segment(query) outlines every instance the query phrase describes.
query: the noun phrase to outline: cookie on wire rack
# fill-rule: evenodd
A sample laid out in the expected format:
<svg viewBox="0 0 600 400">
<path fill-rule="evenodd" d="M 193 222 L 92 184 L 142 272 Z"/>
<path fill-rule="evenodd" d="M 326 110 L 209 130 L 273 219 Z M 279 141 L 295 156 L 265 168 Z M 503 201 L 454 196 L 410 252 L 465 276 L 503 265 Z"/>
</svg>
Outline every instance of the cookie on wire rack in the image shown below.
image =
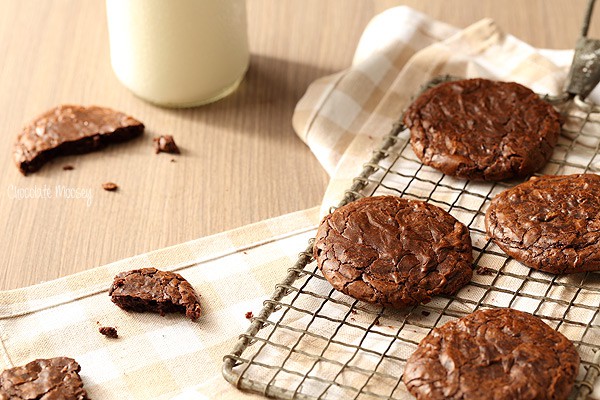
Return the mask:
<svg viewBox="0 0 600 400">
<path fill-rule="evenodd" d="M 516 260 L 532 268 L 551 273 L 574 273 L 600 270 L 600 176 L 593 174 L 582 174 L 578 175 L 544 176 L 532 179 L 500 193 L 492 200 L 486 212 L 485 223 L 488 234 L 501 249 Z"/>
<path fill-rule="evenodd" d="M 473 259 L 471 242 L 468 230 L 465 226 L 441 208 L 418 200 L 411 200 L 393 196 L 378 196 L 360 199 L 339 208 L 324 218 L 318 229 L 313 249 L 315 258 L 322 273 L 335 289 L 362 301 L 396 307 L 403 307 L 428 302 L 434 295 L 455 293 L 471 280 Z"/>
<path fill-rule="evenodd" d="M 561 127 L 560 115 L 552 106 L 526 87 L 514 82 L 501 82 L 482 79 L 470 79 L 443 83 L 424 92 L 407 109 L 402 120 L 411 133 L 411 144 L 415 153 L 422 162 L 439 170 L 447 175 L 474 180 L 498 181 L 529 176 L 544 166 L 549 159 L 557 142 Z"/>
<path fill-rule="evenodd" d="M 539 318 L 527 313 L 507 308 L 480 310 L 436 328 L 420 342 L 417 349 L 408 360 L 404 371 L 403 380 L 410 392 L 419 400 L 453 400 L 464 399 L 525 400 L 566 399 L 571 391 L 579 368 L 580 358 L 574 346 L 565 336 L 551 328 Z"/>
</svg>

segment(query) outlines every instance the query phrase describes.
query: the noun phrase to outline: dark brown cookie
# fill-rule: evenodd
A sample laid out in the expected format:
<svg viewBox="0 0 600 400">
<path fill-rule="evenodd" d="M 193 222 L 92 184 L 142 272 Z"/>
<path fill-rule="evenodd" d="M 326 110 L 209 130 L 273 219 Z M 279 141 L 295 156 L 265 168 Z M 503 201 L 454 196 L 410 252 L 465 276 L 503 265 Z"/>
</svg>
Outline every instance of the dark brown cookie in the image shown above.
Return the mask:
<svg viewBox="0 0 600 400">
<path fill-rule="evenodd" d="M 5 370 L 0 376 L 0 400 L 24 400 L 39 399 L 50 400 L 54 399 L 67 400 L 87 400 L 88 398 L 79 374 L 80 368 L 79 364 L 73 359 L 64 357 L 58 357 L 49 359 L 37 359 L 25 365 Z"/>
<path fill-rule="evenodd" d="M 600 270 L 600 176 L 591 174 L 581 175 L 547 176 L 535 178 L 500 193 L 492 201 L 486 213 L 485 223 L 488 234 L 500 248 L 515 259 L 532 268 L 551 273 L 571 273 Z"/>
<path fill-rule="evenodd" d="M 471 79 L 445 83 L 430 89 L 417 98 L 404 114 L 404 123 L 411 132 L 411 144 L 415 153 L 424 164 L 431 166 L 448 175 L 469 179 L 495 181 L 527 176 L 543 167 L 550 157 L 560 134 L 560 116 L 557 111 L 528 88 L 513 82 L 498 82 L 482 79 Z"/>
<path fill-rule="evenodd" d="M 181 275 L 171 272 L 161 271 L 154 268 L 144 268 L 120 273 L 115 278 L 109 293 L 113 302 L 121 308 L 130 311 L 143 312 L 148 311 L 157 312 L 162 315 L 166 313 L 177 312 L 185 313 L 187 317 L 195 321 L 200 317 L 201 313 L 199 298 L 192 286 Z"/>
<path fill-rule="evenodd" d="M 324 218 L 318 229 L 314 246 L 314 255 L 324 276 L 336 289 L 357 299 L 372 303 L 402 307 L 426 302 L 437 294 L 453 294 L 470 281 L 472 274 L 472 248 L 468 229 L 448 213 L 433 205 L 419 201 L 405 199 L 394 196 L 381 196 L 360 199 L 338 209 Z"/>
<path fill-rule="evenodd" d="M 580 358 L 573 344 L 564 336 L 547 325 L 540 319 L 528 313 L 506 308 L 477 311 L 461 319 L 449 322 L 434 330 L 421 341 L 417 349 L 408 360 L 404 372 L 403 379 L 409 390 L 419 400 L 470 399 L 493 400 L 551 400 L 566 399 L 572 389 L 579 366 Z"/>
<path fill-rule="evenodd" d="M 135 119 L 123 113 L 106 108 L 94 106 L 88 107 L 73 105 L 61 105 L 44 113 L 24 128 L 17 138 L 14 148 L 14 159 L 20 171 L 25 174 L 39 170 L 44 163 L 53 158 L 60 156 L 85 153 L 101 149 L 109 144 L 125 141 L 142 134 L 145 126 Z"/>
</svg>

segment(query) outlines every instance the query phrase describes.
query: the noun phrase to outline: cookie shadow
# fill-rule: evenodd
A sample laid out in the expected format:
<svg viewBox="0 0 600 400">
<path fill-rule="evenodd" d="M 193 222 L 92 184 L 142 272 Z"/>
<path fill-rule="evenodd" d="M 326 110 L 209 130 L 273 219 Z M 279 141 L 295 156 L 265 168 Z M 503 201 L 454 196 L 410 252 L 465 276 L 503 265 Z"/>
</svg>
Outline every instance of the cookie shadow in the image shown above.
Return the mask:
<svg viewBox="0 0 600 400">
<path fill-rule="evenodd" d="M 214 103 L 198 107 L 186 109 L 162 109 L 166 112 L 179 118 L 191 121 L 195 126 L 208 125 L 222 127 L 232 132 L 270 137 L 285 134 L 293 134 L 291 122 L 294 109 L 298 101 L 306 91 L 311 82 L 321 77 L 334 73 L 334 71 L 316 66 L 260 55 L 252 55 L 249 68 L 244 79 L 236 91 L 227 97 Z"/>
</svg>

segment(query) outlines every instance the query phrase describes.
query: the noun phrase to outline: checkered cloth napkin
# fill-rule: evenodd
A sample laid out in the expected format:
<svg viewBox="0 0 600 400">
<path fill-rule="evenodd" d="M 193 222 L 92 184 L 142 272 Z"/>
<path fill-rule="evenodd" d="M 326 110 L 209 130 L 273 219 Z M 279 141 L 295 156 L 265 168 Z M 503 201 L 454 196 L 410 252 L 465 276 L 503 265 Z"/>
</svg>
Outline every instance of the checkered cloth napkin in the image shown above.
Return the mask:
<svg viewBox="0 0 600 400">
<path fill-rule="evenodd" d="M 284 216 L 235 230 L 127 259 L 64 278 L 30 287 L 0 293 L 0 369 L 22 365 L 36 358 L 67 356 L 75 358 L 82 366 L 81 376 L 92 399 L 191 399 L 214 398 L 235 399 L 260 397 L 240 392 L 225 382 L 221 375 L 222 357 L 231 351 L 239 335 L 249 327 L 246 312 L 258 313 L 267 298 L 314 234 L 320 212 L 317 208 Z M 367 160 L 420 85 L 436 75 L 449 74 L 466 77 L 479 76 L 522 82 L 538 92 L 557 93 L 561 90 L 573 52 L 540 51 L 501 31 L 492 20 L 483 20 L 463 30 L 435 21 L 406 7 L 397 7 L 389 10 L 374 18 L 361 37 L 351 68 L 313 83 L 298 104 L 293 119 L 294 127 L 332 177 L 323 205 L 324 210 L 337 203 Z M 204 314 L 196 323 L 179 315 L 164 316 L 123 312 L 111 303 L 107 292 L 117 272 L 142 267 L 152 267 L 180 272 L 200 292 Z M 99 326 L 116 326 L 119 332 L 119 339 L 108 339 L 98 333 Z"/>
<path fill-rule="evenodd" d="M 318 220 L 317 207 L 231 231 L 148 253 L 35 286 L 0 293 L 0 370 L 23 364 L 37 358 L 70 356 L 80 363 L 82 380 L 91 399 L 186 399 L 219 398 L 243 398 L 240 393 L 223 380 L 220 373 L 223 356 L 231 351 L 238 335 L 246 330 L 250 324 L 246 312 L 258 315 L 264 300 L 285 276 L 300 250 L 305 248 Z M 118 272 L 142 267 L 151 267 L 178 272 L 188 280 L 201 296 L 202 316 L 195 323 L 178 314 L 164 316 L 148 313 L 129 313 L 115 307 L 107 293 L 114 277 Z M 110 340 L 98 332 L 99 326 L 115 326 L 120 338 Z"/>
<path fill-rule="evenodd" d="M 293 125 L 298 135 L 310 148 L 331 177 L 323 203 L 323 214 L 327 212 L 330 206 L 336 204 L 369 159 L 373 150 L 380 146 L 381 137 L 389 132 L 393 123 L 399 119 L 404 109 L 422 86 L 433 78 L 443 75 L 451 75 L 465 78 L 476 77 L 519 82 L 542 94 L 561 94 L 573 54 L 571 50 L 555 51 L 537 49 L 502 31 L 492 19 L 485 19 L 461 30 L 430 18 L 407 7 L 396 7 L 376 16 L 368 25 L 360 40 L 351 67 L 336 74 L 324 77 L 314 82 L 297 105 L 293 118 Z M 600 98 L 593 93 L 591 99 Z"/>
</svg>

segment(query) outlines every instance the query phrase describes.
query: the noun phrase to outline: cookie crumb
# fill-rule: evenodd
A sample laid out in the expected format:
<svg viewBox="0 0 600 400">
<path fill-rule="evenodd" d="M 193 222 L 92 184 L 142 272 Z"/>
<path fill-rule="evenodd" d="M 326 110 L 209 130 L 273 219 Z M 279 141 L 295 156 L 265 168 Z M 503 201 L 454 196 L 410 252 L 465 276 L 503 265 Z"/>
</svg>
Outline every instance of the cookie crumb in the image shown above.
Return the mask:
<svg viewBox="0 0 600 400">
<path fill-rule="evenodd" d="M 153 141 L 156 154 L 163 152 L 171 154 L 180 154 L 180 150 L 176 144 L 172 135 L 161 135 L 154 138 Z"/>
<path fill-rule="evenodd" d="M 493 275 L 497 272 L 495 270 L 487 267 L 478 267 L 475 272 L 479 275 Z"/>
<path fill-rule="evenodd" d="M 171 163 L 175 163 L 176 161 L 176 160 L 172 158 L 170 161 Z"/>
<path fill-rule="evenodd" d="M 421 314 L 424 316 L 429 316 L 430 314 L 430 312 L 425 310 L 421 311 Z"/>
<path fill-rule="evenodd" d="M 250 319 L 254 317 L 253 314 L 253 312 L 251 311 L 249 311 L 245 313 L 245 317 L 246 319 Z"/>
<path fill-rule="evenodd" d="M 114 327 L 101 327 L 100 326 L 99 331 L 102 335 L 115 339 L 118 338 L 118 333 L 116 328 Z"/>
<path fill-rule="evenodd" d="M 118 187 L 118 185 L 112 182 L 106 182 L 102 184 L 102 188 L 106 191 L 110 191 L 112 192 L 117 191 Z"/>
<path fill-rule="evenodd" d="M 72 165 L 65 165 L 61 168 L 66 171 L 74 170 L 76 168 Z"/>
<path fill-rule="evenodd" d="M 374 325 L 378 326 L 381 325 L 380 320 L 380 316 L 377 316 L 375 320 L 374 321 Z"/>
</svg>

